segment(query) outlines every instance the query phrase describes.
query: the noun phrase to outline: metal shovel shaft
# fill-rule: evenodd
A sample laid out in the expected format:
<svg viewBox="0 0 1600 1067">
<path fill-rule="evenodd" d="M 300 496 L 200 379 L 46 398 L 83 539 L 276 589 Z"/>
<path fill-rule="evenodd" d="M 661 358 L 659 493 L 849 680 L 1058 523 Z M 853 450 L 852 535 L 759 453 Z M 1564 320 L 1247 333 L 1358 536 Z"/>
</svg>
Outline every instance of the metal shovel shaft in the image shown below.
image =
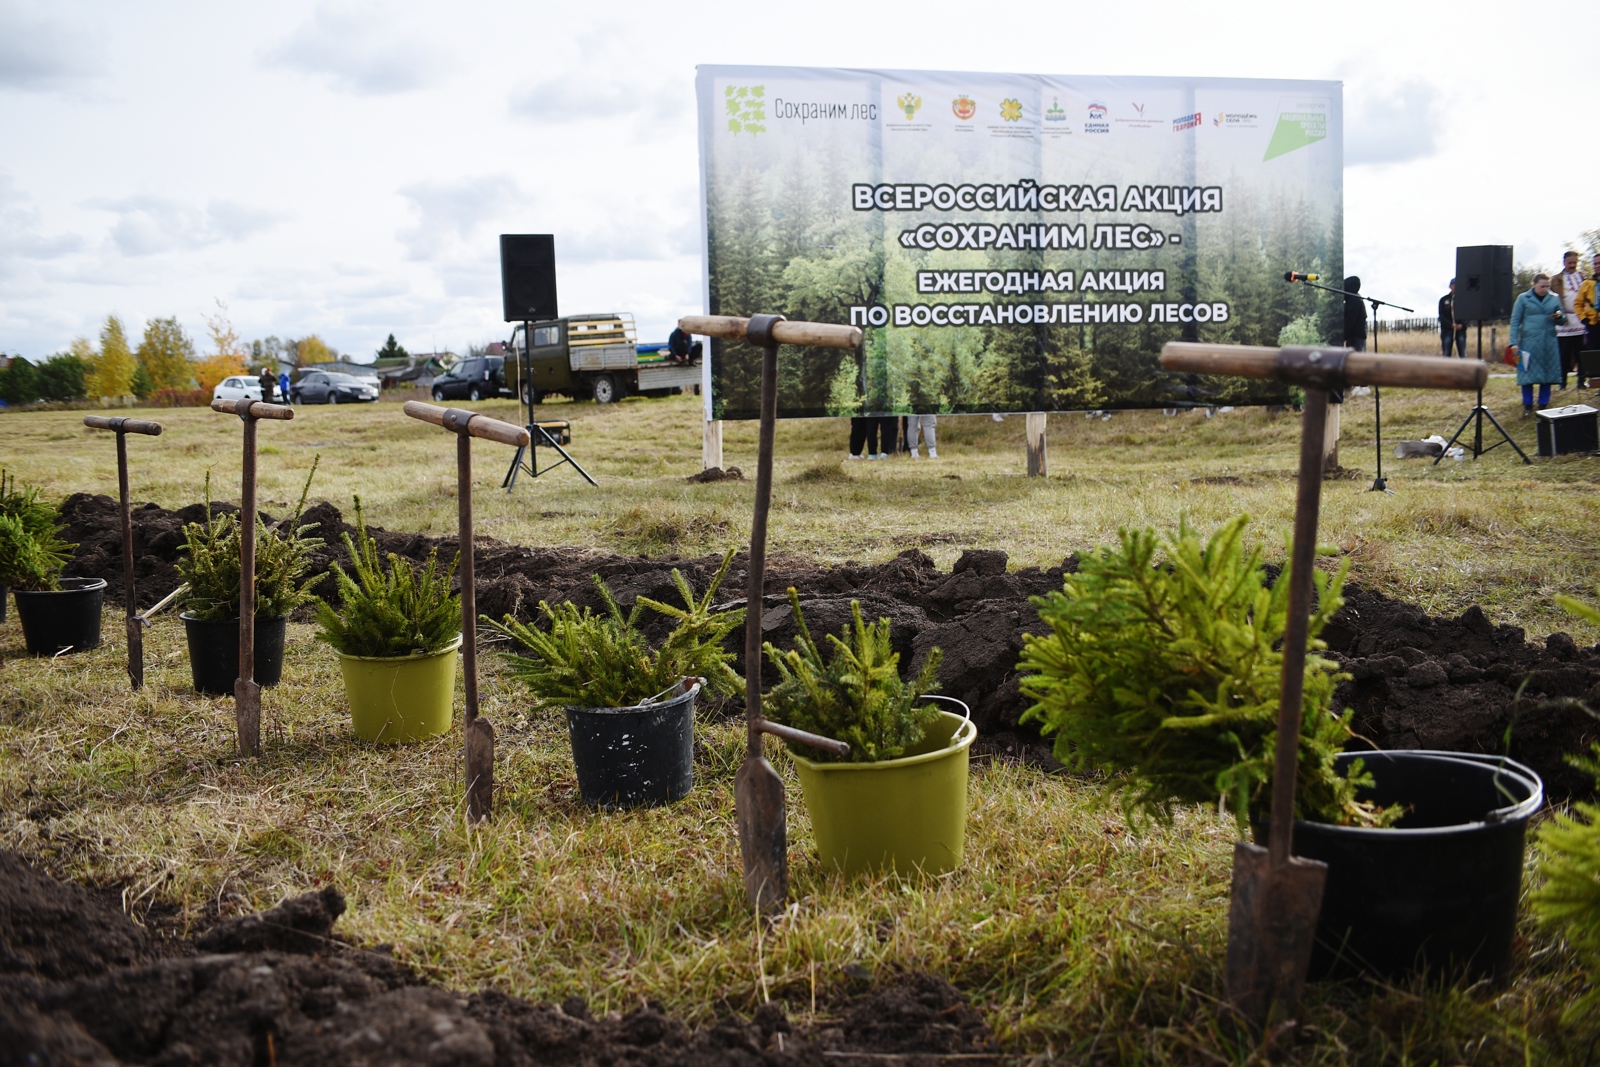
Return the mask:
<svg viewBox="0 0 1600 1067">
<path fill-rule="evenodd" d="M 240 752 L 246 756 L 258 756 L 260 752 L 260 690 L 254 678 L 255 566 L 255 543 L 257 507 L 256 459 L 257 455 L 257 425 L 254 416 L 246 414 L 241 417 L 243 425 L 243 466 L 240 520 L 240 558 L 239 675 L 235 684 L 237 733 Z"/>
<path fill-rule="evenodd" d="M 463 425 L 456 433 L 458 468 L 458 538 L 460 557 L 463 668 L 465 695 L 464 724 L 466 790 L 469 820 L 475 822 L 486 820 L 492 815 L 494 734 L 491 724 L 481 717 L 477 682 L 474 529 L 472 490 L 471 435 Z"/>
<path fill-rule="evenodd" d="M 127 668 L 132 688 L 137 691 L 143 684 L 142 626 L 137 617 L 134 577 L 133 544 L 127 447 L 125 433 L 118 432 L 116 436 L 123 559 L 125 626 L 128 649 L 128 661 Z"/>
</svg>

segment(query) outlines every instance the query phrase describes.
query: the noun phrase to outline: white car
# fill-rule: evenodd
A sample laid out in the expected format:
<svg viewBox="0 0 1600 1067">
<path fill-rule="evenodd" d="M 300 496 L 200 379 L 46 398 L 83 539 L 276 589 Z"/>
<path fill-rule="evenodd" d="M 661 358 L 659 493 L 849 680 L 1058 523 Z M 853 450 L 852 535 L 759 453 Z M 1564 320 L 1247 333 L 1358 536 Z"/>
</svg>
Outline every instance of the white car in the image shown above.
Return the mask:
<svg viewBox="0 0 1600 1067">
<path fill-rule="evenodd" d="M 212 400 L 230 400 L 247 399 L 260 402 L 262 396 L 260 384 L 256 378 L 237 376 L 231 376 L 214 386 Z"/>
</svg>

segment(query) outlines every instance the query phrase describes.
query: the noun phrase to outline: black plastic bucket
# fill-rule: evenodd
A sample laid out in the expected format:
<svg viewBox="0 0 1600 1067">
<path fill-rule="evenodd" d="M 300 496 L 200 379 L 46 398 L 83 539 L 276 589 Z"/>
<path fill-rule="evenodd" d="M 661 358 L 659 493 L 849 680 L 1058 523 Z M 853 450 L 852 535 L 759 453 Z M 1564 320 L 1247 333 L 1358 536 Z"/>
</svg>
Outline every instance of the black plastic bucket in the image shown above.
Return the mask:
<svg viewBox="0 0 1600 1067">
<path fill-rule="evenodd" d="M 701 679 L 686 679 L 659 697 L 628 708 L 565 708 L 580 794 L 585 803 L 602 808 L 655 806 L 673 802 L 687 795 L 693 784 L 693 725 L 696 700 L 702 684 Z"/>
<path fill-rule="evenodd" d="M 99 578 L 61 578 L 59 590 L 13 590 L 28 652 L 34 655 L 51 656 L 65 652 L 78 652 L 98 647 L 101 642 L 101 618 L 106 580 Z"/>
<path fill-rule="evenodd" d="M 1362 790 L 1359 799 L 1407 806 L 1408 812 L 1393 828 L 1369 829 L 1296 821 L 1292 852 L 1328 863 L 1329 871 L 1310 968 L 1312 979 L 1363 973 L 1388 978 L 1420 971 L 1447 976 L 1500 979 L 1509 972 L 1524 863 L 1526 823 L 1543 802 L 1543 785 L 1537 773 L 1505 757 L 1436 751 L 1400 750 L 1345 753 L 1337 758 L 1341 768 L 1359 757 L 1374 779 L 1374 787 Z"/>
<path fill-rule="evenodd" d="M 235 682 L 239 675 L 239 620 L 207 621 L 185 613 L 180 616 L 185 625 L 193 685 L 199 694 L 214 696 L 233 696 Z M 281 677 L 286 634 L 287 616 L 277 618 L 257 617 L 254 630 L 255 681 L 262 686 L 277 685 Z"/>
</svg>

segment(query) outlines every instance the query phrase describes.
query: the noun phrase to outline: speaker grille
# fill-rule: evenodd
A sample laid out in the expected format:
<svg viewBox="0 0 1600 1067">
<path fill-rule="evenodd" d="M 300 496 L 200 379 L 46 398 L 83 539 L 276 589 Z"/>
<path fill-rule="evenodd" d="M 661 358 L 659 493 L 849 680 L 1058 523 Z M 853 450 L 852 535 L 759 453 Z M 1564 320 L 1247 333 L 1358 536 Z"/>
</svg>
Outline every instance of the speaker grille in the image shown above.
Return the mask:
<svg viewBox="0 0 1600 1067">
<path fill-rule="evenodd" d="M 501 234 L 500 247 L 504 320 L 508 322 L 549 320 L 558 318 L 557 295 L 553 234 Z"/>
</svg>

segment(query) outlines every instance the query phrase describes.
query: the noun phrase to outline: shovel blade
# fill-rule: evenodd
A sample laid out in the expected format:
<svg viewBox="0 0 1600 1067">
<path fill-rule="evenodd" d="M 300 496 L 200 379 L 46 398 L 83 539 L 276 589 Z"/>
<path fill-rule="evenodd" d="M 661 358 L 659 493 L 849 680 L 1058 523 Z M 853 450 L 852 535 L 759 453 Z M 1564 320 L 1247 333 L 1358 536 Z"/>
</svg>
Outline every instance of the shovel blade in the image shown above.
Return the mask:
<svg viewBox="0 0 1600 1067">
<path fill-rule="evenodd" d="M 260 686 L 251 680 L 240 677 L 235 681 L 236 722 L 240 755 L 251 757 L 260 756 Z"/>
<path fill-rule="evenodd" d="M 736 780 L 736 803 L 746 894 L 753 908 L 761 915 L 783 910 L 787 899 L 787 860 L 785 804 L 783 783 L 769 762 L 764 757 L 748 756 L 741 765 Z"/>
<path fill-rule="evenodd" d="M 476 822 L 487 820 L 492 813 L 494 744 L 494 731 L 487 719 L 479 715 L 465 724 L 466 791 L 469 821 Z"/>
<path fill-rule="evenodd" d="M 1293 1013 L 1302 992 L 1312 950 L 1328 867 L 1322 862 L 1296 857 L 1276 869 L 1270 864 L 1268 849 L 1237 841 L 1234 856 L 1225 979 L 1227 998 L 1242 1016 L 1261 1027 L 1276 1015 Z"/>
<path fill-rule="evenodd" d="M 133 690 L 138 690 L 143 686 L 144 672 L 142 637 L 142 622 L 135 616 L 129 616 L 126 621 L 126 630 L 128 654 L 128 672 Z"/>
</svg>

